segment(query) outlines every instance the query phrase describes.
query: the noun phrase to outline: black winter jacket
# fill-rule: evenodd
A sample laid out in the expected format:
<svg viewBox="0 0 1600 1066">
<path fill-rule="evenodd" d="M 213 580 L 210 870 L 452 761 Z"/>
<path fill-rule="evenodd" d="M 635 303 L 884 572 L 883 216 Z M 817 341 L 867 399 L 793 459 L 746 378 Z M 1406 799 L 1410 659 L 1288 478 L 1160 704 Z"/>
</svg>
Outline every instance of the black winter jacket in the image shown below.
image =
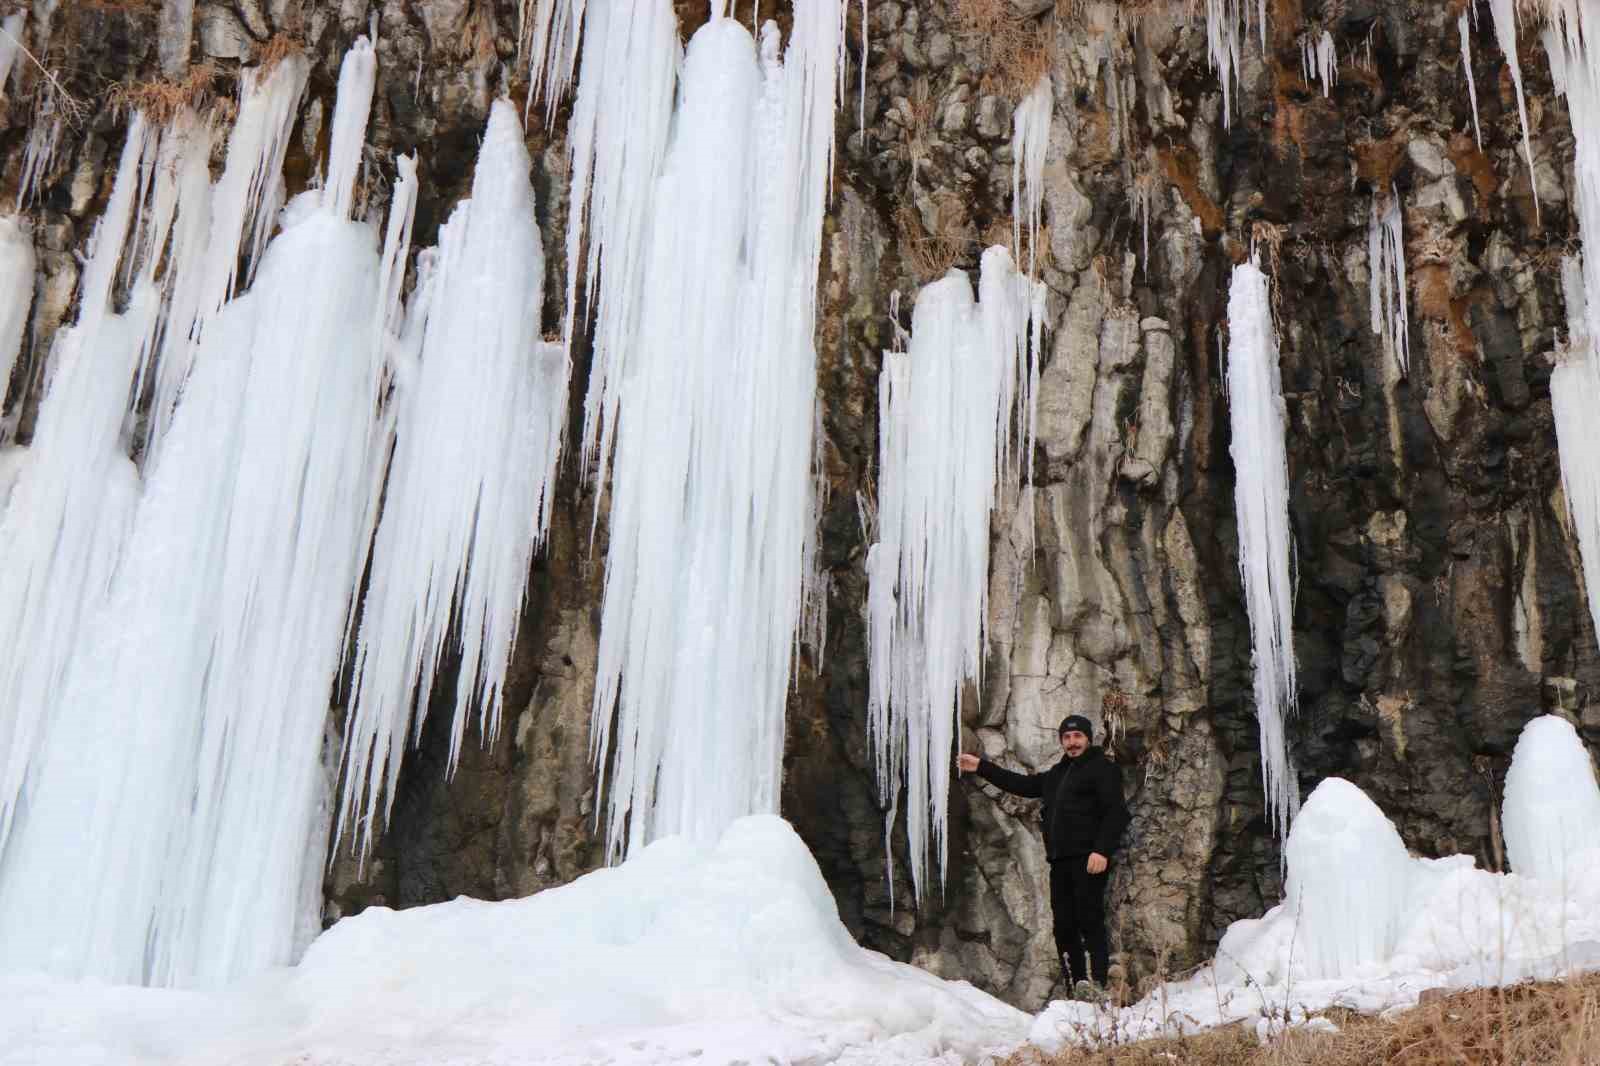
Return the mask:
<svg viewBox="0 0 1600 1066">
<path fill-rule="evenodd" d="M 1021 797 L 1042 799 L 1041 815 L 1048 860 L 1053 861 L 1097 853 L 1110 859 L 1130 818 L 1123 795 L 1120 767 L 1105 757 L 1100 747 L 1090 747 L 1077 759 L 1064 758 L 1043 773 L 1022 774 L 981 759 L 977 774 L 1003 790 Z"/>
</svg>

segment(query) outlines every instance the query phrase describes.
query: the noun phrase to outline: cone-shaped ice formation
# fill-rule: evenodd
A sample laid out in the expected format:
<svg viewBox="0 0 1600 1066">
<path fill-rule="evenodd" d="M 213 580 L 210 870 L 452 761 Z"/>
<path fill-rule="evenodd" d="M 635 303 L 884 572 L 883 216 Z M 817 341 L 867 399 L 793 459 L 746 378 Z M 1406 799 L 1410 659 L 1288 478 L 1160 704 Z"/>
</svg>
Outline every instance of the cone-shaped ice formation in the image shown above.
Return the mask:
<svg viewBox="0 0 1600 1066">
<path fill-rule="evenodd" d="M 908 352 L 887 352 L 880 381 L 878 539 L 869 552 L 869 733 L 873 741 L 880 790 L 889 803 L 887 823 L 892 830 L 902 780 L 906 785 L 911 874 L 918 896 L 925 890 L 930 852 L 942 879 L 951 757 L 964 685 L 981 680 L 987 637 L 990 517 L 1001 478 L 1016 485 L 1022 456 L 1029 453 L 1044 287 L 1021 275 L 1006 250 L 995 246 L 983 255 L 979 302 L 965 273 L 956 270 L 918 292 Z"/>
<path fill-rule="evenodd" d="M 1011 146 L 1013 154 L 1013 248 L 1020 255 L 1025 222 L 1028 239 L 1027 272 L 1030 277 L 1037 276 L 1038 243 L 1044 187 L 1043 172 L 1048 147 L 1054 99 L 1049 74 L 1043 76 L 1014 111 Z"/>
<path fill-rule="evenodd" d="M 1507 856 L 1513 873 L 1558 883 L 1570 876 L 1575 856 L 1583 850 L 1600 847 L 1600 792 L 1589 753 L 1571 723 L 1551 714 L 1530 720 L 1519 737 L 1505 781 L 1502 816 Z"/>
<path fill-rule="evenodd" d="M 420 364 L 406 370 L 397 389 L 398 437 L 372 565 L 356 657 L 355 697 L 347 721 L 341 831 L 359 814 L 361 844 L 370 843 L 380 794 L 392 797 L 414 705 L 419 730 L 436 671 L 449 638 L 464 656 L 456 688 L 451 754 L 452 766 L 473 706 L 486 739 L 497 731 L 502 683 L 517 629 L 533 552 L 549 524 L 550 492 L 566 415 L 568 363 L 561 345 L 544 345 L 540 333 L 544 262 L 530 178 L 531 165 L 514 108 L 504 99 L 494 105 L 475 171 L 471 198 L 458 205 L 440 235 L 423 316 Z"/>
<path fill-rule="evenodd" d="M 1227 382 L 1232 431 L 1231 453 L 1236 471 L 1236 517 L 1239 533 L 1239 559 L 1251 628 L 1255 700 L 1269 818 L 1281 833 L 1298 806 L 1298 792 L 1287 748 L 1285 721 L 1296 702 L 1296 668 L 1293 647 L 1293 587 L 1284 409 L 1276 336 L 1272 319 L 1266 278 L 1252 261 L 1235 268 L 1230 289 Z"/>
<path fill-rule="evenodd" d="M 1393 824 L 1362 790 L 1341 778 L 1327 778 L 1315 788 L 1296 817 L 1285 848 L 1288 871 L 1285 900 L 1296 922 L 1297 955 L 1303 954 L 1310 976 L 1331 978 L 1355 976 L 1360 967 L 1385 961 L 1393 952 L 1403 928 L 1411 876 L 1411 859 Z"/>
</svg>

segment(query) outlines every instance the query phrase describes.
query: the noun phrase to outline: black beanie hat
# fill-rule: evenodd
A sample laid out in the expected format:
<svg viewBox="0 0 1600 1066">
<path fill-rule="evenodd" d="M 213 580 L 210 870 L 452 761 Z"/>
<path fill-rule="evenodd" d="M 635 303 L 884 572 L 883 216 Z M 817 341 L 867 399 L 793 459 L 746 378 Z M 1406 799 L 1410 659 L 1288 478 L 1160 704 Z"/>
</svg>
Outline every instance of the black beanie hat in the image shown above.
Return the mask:
<svg viewBox="0 0 1600 1066">
<path fill-rule="evenodd" d="M 1093 735 L 1092 724 L 1088 718 L 1082 715 L 1073 714 L 1063 719 L 1058 730 L 1058 737 L 1070 731 L 1079 731 L 1092 740 Z"/>
</svg>

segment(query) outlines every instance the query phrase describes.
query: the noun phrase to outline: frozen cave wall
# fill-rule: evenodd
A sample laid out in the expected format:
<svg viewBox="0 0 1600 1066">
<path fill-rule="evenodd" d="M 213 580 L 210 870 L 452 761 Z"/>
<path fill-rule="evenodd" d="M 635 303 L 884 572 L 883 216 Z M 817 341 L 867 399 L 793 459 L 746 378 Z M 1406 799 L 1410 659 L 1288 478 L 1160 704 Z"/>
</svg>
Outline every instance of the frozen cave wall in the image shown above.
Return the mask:
<svg viewBox="0 0 1600 1066">
<path fill-rule="evenodd" d="M 895 834 L 893 907 L 866 730 L 865 549 L 856 498 L 872 496 L 880 351 L 891 343 L 891 293 L 907 316 L 916 287 L 1011 233 L 1011 108 L 1045 70 L 1056 97 L 1045 174 L 1042 277 L 1052 293 L 1033 485 L 994 522 L 990 652 L 984 688 L 966 701 L 965 741 L 1016 767 L 1044 767 L 1054 756 L 1054 723 L 1073 710 L 1112 726 L 1136 814 L 1112 883 L 1114 936 L 1130 980 L 1198 963 L 1231 919 L 1258 914 L 1280 895 L 1278 849 L 1265 821 L 1233 515 L 1233 476 L 1219 342 L 1229 269 L 1255 247 L 1276 283 L 1299 584 L 1294 637 L 1303 690 L 1289 737 L 1304 790 L 1330 772 L 1352 778 L 1393 817 L 1411 850 L 1503 862 L 1494 812 L 1520 724 L 1546 709 L 1568 715 L 1600 741 L 1600 664 L 1562 494 L 1547 380 L 1565 322 L 1556 261 L 1573 244 L 1571 122 L 1531 30 L 1523 38 L 1534 173 L 1523 158 L 1514 89 L 1484 9 L 1471 41 L 1484 148 L 1476 146 L 1456 25 L 1461 3 L 1273 0 L 1265 50 L 1252 30 L 1228 122 L 1204 27 L 1181 2 L 870 0 L 865 94 L 860 91 L 861 7 L 851 4 L 847 105 L 839 113 L 836 182 L 825 235 L 817 335 L 830 499 L 821 520 L 830 591 L 826 661 L 803 660 L 788 715 L 784 810 L 819 858 L 847 923 L 864 943 L 1036 1008 L 1054 983 L 1042 844 L 1033 808 L 965 782 L 956 787 L 948 887 L 913 907 L 901 833 Z M 470 744 L 448 781 L 446 716 L 436 713 L 404 772 L 392 819 L 366 868 L 340 861 L 327 880 L 327 916 L 469 895 L 505 898 L 567 881 L 598 863 L 588 725 L 605 550 L 605 499 L 584 488 L 569 449 L 548 547 L 537 560 L 497 745 Z M 391 152 L 419 152 L 417 246 L 426 246 L 469 181 L 474 151 L 493 96 L 525 93 L 517 0 L 202 0 L 194 5 L 191 63 L 214 63 L 213 89 L 226 96 L 233 68 L 285 33 L 315 59 L 287 168 L 291 193 L 314 178 L 343 49 L 377 17 L 380 65 L 364 196 L 387 198 Z M 118 90 L 159 76 L 158 29 L 183 3 L 76 0 L 29 24 L 29 45 L 81 103 L 31 208 L 41 275 L 11 404 L 27 439 L 49 340 L 73 300 L 80 252 L 107 194 L 124 126 Z M 1367 237 L 1374 195 L 1393 186 L 1401 197 L 1411 301 L 1409 377 L 1401 377 L 1370 326 Z M 548 260 L 546 329 L 555 330 L 564 300 L 565 144 L 536 107 L 528 124 Z M 0 198 L 16 196 L 40 71 L 21 59 L 0 127 Z M 1338 81 L 1329 95 L 1302 75 L 1302 36 L 1327 30 L 1338 48 Z M 574 398 L 582 398 L 586 352 L 577 352 Z M 703 5 L 683 0 L 686 24 L 704 19 Z"/>
</svg>

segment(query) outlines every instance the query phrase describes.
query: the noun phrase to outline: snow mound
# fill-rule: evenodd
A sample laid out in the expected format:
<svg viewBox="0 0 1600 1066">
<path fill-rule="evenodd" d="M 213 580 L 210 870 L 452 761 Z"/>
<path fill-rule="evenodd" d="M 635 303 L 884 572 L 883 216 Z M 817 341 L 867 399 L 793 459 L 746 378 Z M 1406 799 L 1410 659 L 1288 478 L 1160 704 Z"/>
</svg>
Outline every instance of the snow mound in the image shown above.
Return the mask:
<svg viewBox="0 0 1600 1066">
<path fill-rule="evenodd" d="M 792 828 L 775 816 L 754 816 L 735 822 L 714 847 L 669 837 L 644 848 L 626 863 L 524 899 L 495 903 L 466 899 L 399 912 L 377 907 L 337 924 L 312 945 L 300 965 L 213 992 L 149 990 L 20 979 L 0 981 L 0 995 L 24 1021 L 22 1034 L 0 1050 L 0 1064 L 223 1062 L 243 1066 L 291 1061 L 308 1066 L 403 1066 L 426 1063 L 522 1064 L 608 1061 L 614 1066 L 692 1060 L 696 1063 L 969 1060 L 1024 1038 L 1028 1017 L 964 983 L 947 982 L 854 945 L 815 862 Z"/>
<path fill-rule="evenodd" d="M 1505 782 L 1502 818 L 1507 854 L 1512 869 L 1524 876 L 1558 883 L 1574 875 L 1573 858 L 1586 849 L 1600 847 L 1600 792 L 1588 752 L 1573 726 L 1557 716 L 1545 715 L 1528 722 L 1519 738 Z"/>
</svg>

